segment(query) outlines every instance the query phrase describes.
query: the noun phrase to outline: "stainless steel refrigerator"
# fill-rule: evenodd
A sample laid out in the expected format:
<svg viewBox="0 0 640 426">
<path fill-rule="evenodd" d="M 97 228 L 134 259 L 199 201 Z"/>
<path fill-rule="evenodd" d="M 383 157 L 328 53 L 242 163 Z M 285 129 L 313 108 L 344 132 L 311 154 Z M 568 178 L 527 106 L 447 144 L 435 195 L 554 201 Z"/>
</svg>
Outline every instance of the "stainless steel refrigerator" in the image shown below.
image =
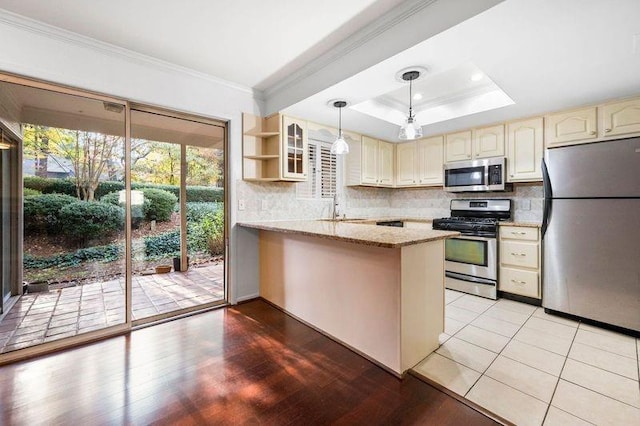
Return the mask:
<svg viewBox="0 0 640 426">
<path fill-rule="evenodd" d="M 548 149 L 543 162 L 544 190 L 545 197 L 542 229 L 543 239 L 543 307 L 549 309 L 582 317 L 640 332 L 640 137 Z"/>
</svg>

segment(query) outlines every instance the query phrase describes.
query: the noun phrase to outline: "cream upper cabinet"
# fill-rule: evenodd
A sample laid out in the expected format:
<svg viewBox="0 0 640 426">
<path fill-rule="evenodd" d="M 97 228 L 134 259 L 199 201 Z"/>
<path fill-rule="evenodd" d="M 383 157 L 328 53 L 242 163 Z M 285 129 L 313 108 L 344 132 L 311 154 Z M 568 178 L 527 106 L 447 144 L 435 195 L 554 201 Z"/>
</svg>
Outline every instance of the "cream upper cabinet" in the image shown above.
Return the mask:
<svg viewBox="0 0 640 426">
<path fill-rule="evenodd" d="M 418 184 L 424 186 L 435 186 L 443 184 L 443 178 L 444 140 L 443 136 L 436 136 L 416 141 L 417 169 Z"/>
<path fill-rule="evenodd" d="M 394 182 L 394 167 L 395 155 L 394 144 L 382 141 L 365 136 L 345 133 L 345 137 L 350 148 L 350 153 L 344 157 L 345 174 L 344 172 L 346 186 L 387 186 L 392 187 Z"/>
<path fill-rule="evenodd" d="M 472 131 L 464 131 L 462 132 L 454 133 L 446 135 L 445 148 L 445 158 L 446 162 L 451 162 L 468 160 L 472 159 Z"/>
<path fill-rule="evenodd" d="M 283 122 L 282 147 L 283 151 L 282 155 L 284 159 L 283 166 L 283 177 L 292 180 L 306 180 L 307 174 L 306 168 L 308 164 L 308 141 L 307 136 L 306 121 L 300 120 L 285 116 L 283 116 Z"/>
<path fill-rule="evenodd" d="M 615 103 L 605 104 L 598 108 L 600 117 L 600 136 L 604 137 L 619 136 L 640 133 L 640 98 Z"/>
<path fill-rule="evenodd" d="M 413 142 L 401 143 L 396 146 L 396 186 L 415 186 L 417 183 L 417 167 L 416 148 L 417 142 Z"/>
<path fill-rule="evenodd" d="M 473 159 L 478 158 L 501 157 L 505 155 L 504 132 L 504 125 L 503 124 L 482 128 L 474 129 L 472 133 L 473 139 Z"/>
<path fill-rule="evenodd" d="M 548 148 L 570 144 L 590 142 L 597 138 L 598 134 L 597 130 L 596 107 L 590 107 L 577 110 L 562 112 L 545 116 L 545 129 L 544 133 L 545 141 L 545 146 Z"/>
<path fill-rule="evenodd" d="M 542 180 L 542 173 L 541 164 L 543 156 L 544 147 L 543 130 L 543 117 L 507 123 L 507 166 L 508 170 L 507 181 L 510 182 Z"/>
<path fill-rule="evenodd" d="M 378 140 L 366 136 L 362 136 L 362 151 L 361 155 L 362 161 L 362 184 L 372 184 L 374 185 L 378 183 L 378 165 L 379 159 Z"/>
<path fill-rule="evenodd" d="M 378 151 L 379 155 L 378 176 L 378 184 L 381 186 L 394 186 L 394 144 L 388 142 L 380 141 Z"/>
</svg>

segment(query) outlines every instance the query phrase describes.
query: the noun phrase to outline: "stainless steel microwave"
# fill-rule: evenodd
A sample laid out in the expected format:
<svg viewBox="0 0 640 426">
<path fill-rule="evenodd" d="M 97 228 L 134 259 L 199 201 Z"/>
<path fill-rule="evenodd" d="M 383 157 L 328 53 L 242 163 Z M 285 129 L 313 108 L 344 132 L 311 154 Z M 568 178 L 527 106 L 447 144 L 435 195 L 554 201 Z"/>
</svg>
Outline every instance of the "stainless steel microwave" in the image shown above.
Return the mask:
<svg viewBox="0 0 640 426">
<path fill-rule="evenodd" d="M 451 192 L 467 192 L 490 191 L 504 191 L 510 189 L 510 185 L 506 184 L 506 157 L 496 157 L 491 158 L 449 163 L 444 165 L 444 190 Z"/>
</svg>

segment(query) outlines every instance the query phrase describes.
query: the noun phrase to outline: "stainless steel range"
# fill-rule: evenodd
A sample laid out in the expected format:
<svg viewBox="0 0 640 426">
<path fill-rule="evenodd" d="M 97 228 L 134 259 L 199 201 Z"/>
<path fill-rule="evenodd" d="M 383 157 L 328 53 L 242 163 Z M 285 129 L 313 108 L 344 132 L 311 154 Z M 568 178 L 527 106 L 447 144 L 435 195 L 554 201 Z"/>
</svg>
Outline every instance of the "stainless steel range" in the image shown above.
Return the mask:
<svg viewBox="0 0 640 426">
<path fill-rule="evenodd" d="M 451 230 L 461 232 L 461 236 L 447 240 L 445 244 L 445 287 L 451 289 L 493 299 L 497 298 L 498 252 L 497 237 L 499 220 L 509 219 L 511 215 L 511 199 L 459 199 L 451 201 L 451 211 L 452 217 L 433 220 L 433 229 L 442 230 Z"/>
</svg>

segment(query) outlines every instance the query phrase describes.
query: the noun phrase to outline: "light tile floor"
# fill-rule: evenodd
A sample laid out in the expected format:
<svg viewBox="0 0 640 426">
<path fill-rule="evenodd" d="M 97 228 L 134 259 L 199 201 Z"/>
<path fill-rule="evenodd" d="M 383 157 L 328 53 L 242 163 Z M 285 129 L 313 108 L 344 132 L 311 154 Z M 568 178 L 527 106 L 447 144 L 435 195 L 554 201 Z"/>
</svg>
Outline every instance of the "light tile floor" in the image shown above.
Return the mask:
<svg viewBox="0 0 640 426">
<path fill-rule="evenodd" d="M 125 302 L 124 279 L 116 280 L 54 290 L 44 293 L 24 294 L 0 322 L 0 353 L 7 352 L 123 323 L 125 319 Z M 223 265 L 223 263 L 192 268 L 185 273 L 177 272 L 132 277 L 132 315 L 134 320 L 189 307 L 224 299 L 223 276 Z"/>
<path fill-rule="evenodd" d="M 503 299 L 494 301 L 446 289 L 445 332 L 440 336 L 441 346 L 413 369 L 419 373 L 496 414 L 518 425 L 640 425 L 639 339 L 560 317 L 546 314 L 542 308 Z"/>
</svg>

